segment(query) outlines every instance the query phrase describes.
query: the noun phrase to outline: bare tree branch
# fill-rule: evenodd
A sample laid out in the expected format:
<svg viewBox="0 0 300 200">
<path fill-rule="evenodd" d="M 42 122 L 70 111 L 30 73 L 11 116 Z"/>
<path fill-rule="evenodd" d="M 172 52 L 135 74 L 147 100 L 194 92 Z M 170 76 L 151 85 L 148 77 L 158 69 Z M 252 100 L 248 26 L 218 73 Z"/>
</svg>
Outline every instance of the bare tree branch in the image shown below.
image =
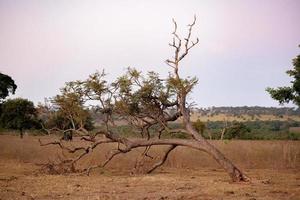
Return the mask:
<svg viewBox="0 0 300 200">
<path fill-rule="evenodd" d="M 153 165 L 152 168 L 147 171 L 147 173 L 151 173 L 152 172 L 156 169 L 164 164 L 167 159 L 168 156 L 170 152 L 174 150 L 177 146 L 178 145 L 171 145 L 166 151 L 163 156 L 161 160 Z"/>
</svg>

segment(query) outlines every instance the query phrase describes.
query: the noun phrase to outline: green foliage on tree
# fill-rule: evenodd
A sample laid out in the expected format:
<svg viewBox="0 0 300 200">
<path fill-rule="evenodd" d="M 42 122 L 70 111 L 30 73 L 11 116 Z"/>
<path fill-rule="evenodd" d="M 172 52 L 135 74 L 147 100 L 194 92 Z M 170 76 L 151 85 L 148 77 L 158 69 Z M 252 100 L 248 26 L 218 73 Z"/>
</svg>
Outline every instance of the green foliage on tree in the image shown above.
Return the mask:
<svg viewBox="0 0 300 200">
<path fill-rule="evenodd" d="M 225 139 L 235 139 L 242 138 L 246 133 L 251 132 L 251 129 L 247 127 L 244 123 L 238 122 L 234 122 L 233 125 L 232 125 L 226 129 L 226 132 L 224 136 Z"/>
<path fill-rule="evenodd" d="M 85 132 L 93 129 L 94 128 L 92 119 L 91 114 L 84 104 L 86 100 L 85 101 L 84 95 L 89 91 L 83 91 L 83 83 L 79 81 L 75 81 L 71 82 L 67 82 L 63 88 L 61 88 L 61 93 L 50 99 L 50 102 L 46 102 L 45 105 L 38 105 L 38 115 L 43 127 L 48 133 L 51 128 L 57 131 L 62 131 L 64 134 L 68 132 L 75 132 L 79 133 L 81 131 Z"/>
<path fill-rule="evenodd" d="M 2 111 L 0 117 L 0 122 L 2 127 L 5 128 L 11 129 L 15 129 L 20 131 L 20 136 L 22 139 L 23 135 L 23 131 L 24 129 L 35 128 L 39 125 L 38 124 L 36 112 L 33 102 L 29 101 L 30 100 L 19 98 L 15 98 L 17 99 L 10 99 L 6 101 L 2 104 Z"/>
<path fill-rule="evenodd" d="M 145 75 L 133 68 L 128 68 L 127 73 L 116 80 L 112 85 L 116 89 L 114 90 L 119 90 L 119 94 L 115 94 L 116 99 L 115 104 L 114 111 L 119 114 L 123 116 L 130 117 L 137 115 L 148 115 L 154 118 L 160 115 L 162 109 L 165 109 L 172 106 L 172 104 L 176 105 L 177 103 L 175 98 L 175 94 L 174 87 L 165 83 L 162 79 L 160 79 L 158 74 L 152 71 Z"/>
<path fill-rule="evenodd" d="M 193 127 L 201 134 L 203 134 L 206 127 L 205 123 L 203 122 L 199 119 L 198 119 L 193 123 Z"/>
<path fill-rule="evenodd" d="M 267 88 L 266 91 L 270 94 L 272 98 L 276 100 L 281 104 L 292 102 L 298 106 L 299 108 L 300 106 L 300 55 L 297 56 L 297 57 L 293 59 L 292 63 L 293 65 L 293 69 L 286 72 L 289 76 L 293 78 L 293 81 L 291 81 L 292 85 L 291 86 L 279 87 L 275 89 L 273 88 Z"/>
<path fill-rule="evenodd" d="M 10 76 L 0 73 L 0 102 L 6 98 L 9 94 L 9 93 L 14 94 L 17 87 L 17 86 L 14 81 Z"/>
</svg>

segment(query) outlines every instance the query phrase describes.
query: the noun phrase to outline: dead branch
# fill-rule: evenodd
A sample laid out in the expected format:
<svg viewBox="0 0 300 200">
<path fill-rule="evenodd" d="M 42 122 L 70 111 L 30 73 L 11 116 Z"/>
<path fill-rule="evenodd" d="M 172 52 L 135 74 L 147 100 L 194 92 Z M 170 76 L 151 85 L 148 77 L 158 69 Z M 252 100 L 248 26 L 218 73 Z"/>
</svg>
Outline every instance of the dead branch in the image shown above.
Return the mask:
<svg viewBox="0 0 300 200">
<path fill-rule="evenodd" d="M 126 153 L 126 152 L 118 150 L 112 150 L 106 160 L 102 163 L 101 164 L 92 166 L 82 171 L 84 172 L 88 175 L 90 174 L 91 170 L 98 168 L 103 168 L 116 156 L 122 153 Z"/>
<path fill-rule="evenodd" d="M 70 153 L 74 153 L 81 150 L 85 150 L 85 148 L 83 147 L 77 147 L 72 149 L 72 148 L 67 147 L 60 142 L 57 141 L 45 143 L 42 143 L 41 139 L 39 139 L 40 146 L 56 145 L 58 145 L 61 149 L 66 150 Z"/>
<path fill-rule="evenodd" d="M 153 165 L 152 168 L 147 171 L 147 173 L 151 173 L 152 172 L 156 169 L 164 164 L 168 157 L 169 153 L 177 147 L 177 145 L 171 145 L 166 151 L 164 154 L 164 155 L 161 160 Z"/>
</svg>

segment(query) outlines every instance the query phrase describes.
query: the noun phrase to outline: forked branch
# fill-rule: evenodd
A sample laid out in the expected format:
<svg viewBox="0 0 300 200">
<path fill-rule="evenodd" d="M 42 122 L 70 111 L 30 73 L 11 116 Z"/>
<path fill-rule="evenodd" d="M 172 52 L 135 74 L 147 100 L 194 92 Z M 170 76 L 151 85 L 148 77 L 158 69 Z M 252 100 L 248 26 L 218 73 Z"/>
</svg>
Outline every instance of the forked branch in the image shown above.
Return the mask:
<svg viewBox="0 0 300 200">
<path fill-rule="evenodd" d="M 168 156 L 171 152 L 172 151 L 178 146 L 176 145 L 173 145 L 169 146 L 169 147 L 164 154 L 161 160 L 153 165 L 152 168 L 147 171 L 147 173 L 151 173 L 152 172 L 156 169 L 164 164 L 168 157 Z"/>
<path fill-rule="evenodd" d="M 172 19 L 174 26 L 174 30 L 172 33 L 173 36 L 172 43 L 169 43 L 169 46 L 173 47 L 175 50 L 173 59 L 168 59 L 165 61 L 167 65 L 171 67 L 177 71 L 176 74 L 178 73 L 178 66 L 180 61 L 188 54 L 190 49 L 197 45 L 199 42 L 199 38 L 196 38 L 196 41 L 191 41 L 191 37 L 193 28 L 196 22 L 196 16 L 194 16 L 194 19 L 192 23 L 188 25 L 189 29 L 188 28 L 188 33 L 186 38 L 184 38 L 184 48 L 183 52 L 181 52 L 182 42 L 183 39 L 178 35 L 177 30 L 177 22 L 173 19 Z"/>
</svg>

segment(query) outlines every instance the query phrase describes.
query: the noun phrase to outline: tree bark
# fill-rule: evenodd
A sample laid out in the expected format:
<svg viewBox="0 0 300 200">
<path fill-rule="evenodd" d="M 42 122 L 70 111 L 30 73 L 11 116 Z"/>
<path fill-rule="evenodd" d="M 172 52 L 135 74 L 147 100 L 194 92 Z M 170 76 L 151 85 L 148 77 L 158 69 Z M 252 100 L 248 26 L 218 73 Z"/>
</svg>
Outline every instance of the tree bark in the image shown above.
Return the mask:
<svg viewBox="0 0 300 200">
<path fill-rule="evenodd" d="M 241 171 L 227 158 L 215 147 L 207 141 L 205 140 L 199 140 L 201 141 L 190 139 L 192 140 L 180 139 L 152 139 L 148 140 L 140 139 L 132 139 L 134 140 L 129 140 L 127 144 L 126 143 L 127 148 L 131 149 L 145 146 L 158 145 L 171 145 L 184 146 L 196 149 L 207 153 L 213 157 L 219 164 L 229 175 L 232 181 L 235 182 L 241 182 L 243 181 L 246 182 L 251 180 Z M 165 160 L 168 158 L 164 157 L 163 159 Z"/>
<path fill-rule="evenodd" d="M 151 168 L 151 169 L 148 170 L 147 173 L 151 173 L 152 172 L 159 167 L 164 164 L 164 163 L 167 159 L 170 152 L 174 150 L 176 147 L 176 145 L 171 145 L 166 151 L 161 160 L 153 165 Z"/>
<path fill-rule="evenodd" d="M 247 176 L 240 171 L 230 160 L 226 158 L 224 154 L 223 154 L 215 147 L 211 144 L 205 140 L 204 140 L 202 144 L 201 144 L 204 148 L 206 152 L 212 156 L 224 169 L 227 172 L 231 178 L 233 182 L 248 181 L 250 180 Z"/>
<path fill-rule="evenodd" d="M 198 134 L 196 130 L 192 127 L 191 123 L 187 120 L 186 119 L 185 123 L 187 131 L 190 133 L 199 144 L 199 146 L 203 148 L 203 150 L 212 156 L 228 173 L 232 180 L 232 181 L 236 182 L 243 181 L 249 181 L 250 179 L 237 168 L 229 159 L 225 157 L 225 155 L 221 153 L 218 149 L 207 141 L 202 135 Z"/>
<path fill-rule="evenodd" d="M 221 134 L 220 140 L 223 140 L 224 135 L 226 131 L 226 128 L 223 128 Z"/>
</svg>

